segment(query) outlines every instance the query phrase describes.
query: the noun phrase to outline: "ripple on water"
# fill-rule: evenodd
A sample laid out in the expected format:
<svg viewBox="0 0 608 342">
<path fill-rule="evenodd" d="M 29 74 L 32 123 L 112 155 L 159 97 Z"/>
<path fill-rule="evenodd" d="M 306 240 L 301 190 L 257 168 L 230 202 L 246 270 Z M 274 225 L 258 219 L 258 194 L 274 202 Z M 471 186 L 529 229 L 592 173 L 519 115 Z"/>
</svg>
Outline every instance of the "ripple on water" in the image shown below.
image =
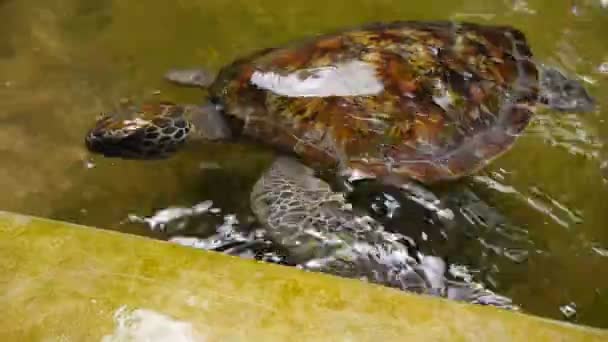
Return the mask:
<svg viewBox="0 0 608 342">
<path fill-rule="evenodd" d="M 536 115 L 532 124 L 526 132 L 526 135 L 539 136 L 551 147 L 563 148 L 571 154 L 585 157 L 591 160 L 597 160 L 604 145 L 596 133 L 591 131 L 591 127 L 585 124 L 580 115 L 563 113 L 558 115 L 554 113 Z"/>
<path fill-rule="evenodd" d="M 600 246 L 595 246 L 591 249 L 598 255 L 604 257 L 608 257 L 608 248 L 598 247 Z"/>
<path fill-rule="evenodd" d="M 485 286 L 475 281 L 473 275 L 468 273 L 473 269 L 463 265 L 452 267 L 450 272 L 446 273 L 445 262 L 439 257 L 423 254 L 414 247 L 415 243 L 406 236 L 396 233 L 391 233 L 381 230 L 364 233 L 375 237 L 366 239 L 357 235 L 350 236 L 346 230 L 341 234 L 320 234 L 312 248 L 316 249 L 311 258 L 295 262 L 291 260 L 301 248 L 309 249 L 308 242 L 302 246 L 295 246 L 293 250 L 277 245 L 266 237 L 267 233 L 262 229 L 253 227 L 243 227 L 235 215 L 223 215 L 223 223 L 219 224 L 207 235 L 188 236 L 180 235 L 196 216 L 205 216 L 212 215 L 212 201 L 204 201 L 192 207 L 173 207 L 157 211 L 154 215 L 147 217 L 130 216 L 128 221 L 147 225 L 152 230 L 169 230 L 169 242 L 200 249 L 217 251 L 246 258 L 251 258 L 276 263 L 286 263 L 303 269 L 365 280 L 383 285 L 416 292 L 420 291 L 447 297 L 452 299 L 497 306 L 510 309 L 517 309 L 508 298 L 495 294 Z M 365 219 L 374 220 L 366 216 Z"/>
<path fill-rule="evenodd" d="M 514 198 L 525 204 L 529 207 L 541 213 L 546 217 L 550 218 L 552 221 L 565 228 L 571 228 L 572 225 L 582 223 L 584 219 L 578 210 L 569 208 L 568 206 L 550 195 L 546 193 L 537 186 L 531 186 L 524 190 L 518 190 L 513 186 L 504 184 L 498 180 L 488 176 L 474 176 L 473 178 L 477 183 L 482 184 L 488 188 L 504 194 L 509 194 Z"/>
</svg>

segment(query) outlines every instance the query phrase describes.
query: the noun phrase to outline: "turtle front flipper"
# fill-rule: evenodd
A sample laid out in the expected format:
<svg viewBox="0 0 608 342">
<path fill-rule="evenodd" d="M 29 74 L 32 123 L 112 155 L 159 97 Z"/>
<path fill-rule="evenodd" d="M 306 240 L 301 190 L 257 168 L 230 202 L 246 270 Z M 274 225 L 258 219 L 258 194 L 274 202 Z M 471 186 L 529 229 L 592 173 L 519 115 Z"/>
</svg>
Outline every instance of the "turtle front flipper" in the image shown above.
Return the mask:
<svg viewBox="0 0 608 342">
<path fill-rule="evenodd" d="M 167 81 L 183 86 L 205 88 L 209 87 L 213 83 L 215 79 L 215 75 L 207 70 L 201 69 L 172 69 L 167 72 L 164 77 Z"/>
<path fill-rule="evenodd" d="M 539 68 L 540 74 L 540 101 L 553 109 L 570 112 L 590 112 L 594 110 L 595 104 L 594 100 L 580 82 L 570 79 L 565 76 L 557 69 L 549 67 Z"/>
</svg>

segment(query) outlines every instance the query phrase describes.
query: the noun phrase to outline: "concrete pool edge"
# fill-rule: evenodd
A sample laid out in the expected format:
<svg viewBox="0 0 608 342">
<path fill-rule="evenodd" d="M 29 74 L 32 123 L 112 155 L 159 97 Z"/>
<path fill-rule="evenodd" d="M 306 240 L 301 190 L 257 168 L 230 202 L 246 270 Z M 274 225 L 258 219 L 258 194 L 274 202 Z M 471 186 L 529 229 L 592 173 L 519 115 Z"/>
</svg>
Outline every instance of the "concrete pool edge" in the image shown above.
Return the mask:
<svg viewBox="0 0 608 342">
<path fill-rule="evenodd" d="M 172 335 L 174 341 L 279 340 L 290 339 L 297 340 L 348 341 L 439 340 L 462 341 L 468 340 L 595 341 L 608 341 L 608 331 L 570 324 L 487 307 L 462 304 L 436 298 L 414 295 L 358 281 L 304 272 L 291 268 L 255 262 L 225 255 L 201 251 L 147 238 L 0 211 L 0 305 L 4 310 L 0 326 L 0 341 L 76 341 L 123 340 L 146 333 L 159 335 L 153 328 L 141 331 L 146 319 L 173 327 L 182 340 Z"/>
</svg>

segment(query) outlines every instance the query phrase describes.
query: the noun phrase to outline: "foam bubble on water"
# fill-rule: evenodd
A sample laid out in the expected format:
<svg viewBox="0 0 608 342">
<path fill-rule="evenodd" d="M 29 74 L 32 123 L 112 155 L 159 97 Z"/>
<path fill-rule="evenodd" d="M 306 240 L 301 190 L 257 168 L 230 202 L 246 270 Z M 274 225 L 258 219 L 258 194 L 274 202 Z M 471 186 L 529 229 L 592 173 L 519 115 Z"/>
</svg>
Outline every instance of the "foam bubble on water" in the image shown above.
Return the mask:
<svg viewBox="0 0 608 342">
<path fill-rule="evenodd" d="M 576 306 L 576 304 L 574 303 L 570 303 L 560 307 L 560 310 L 563 315 L 566 319 L 570 319 L 577 315 Z"/>
<path fill-rule="evenodd" d="M 389 218 L 393 218 L 394 217 L 396 212 L 400 207 L 401 206 L 398 200 L 396 199 L 392 196 L 388 194 L 383 194 L 384 199 L 383 203 L 385 208 L 386 208 L 387 212 L 386 216 Z"/>
<path fill-rule="evenodd" d="M 217 228 L 217 232 L 223 234 L 227 235 L 230 234 L 234 234 L 239 222 L 238 218 L 234 214 L 224 215 L 224 222 L 218 227 Z"/>
<path fill-rule="evenodd" d="M 174 222 L 186 219 L 193 216 L 202 214 L 212 211 L 213 202 L 209 200 L 198 203 L 190 208 L 178 207 L 171 207 L 157 211 L 153 216 L 147 217 L 142 217 L 132 214 L 128 215 L 128 221 L 135 223 L 144 223 L 148 225 L 151 230 L 159 230 L 164 231 L 168 225 Z M 177 228 L 180 229 L 185 225 L 185 221 L 180 223 Z"/>
<path fill-rule="evenodd" d="M 514 0 L 513 2 L 512 9 L 513 11 L 530 15 L 535 15 L 537 12 L 529 6 L 528 2 L 524 0 Z"/>
<path fill-rule="evenodd" d="M 448 270 L 448 271 L 453 277 L 461 279 L 466 282 L 471 283 L 473 282 L 473 276 L 471 271 L 468 266 L 464 265 L 454 264 L 450 264 Z"/>
<path fill-rule="evenodd" d="M 207 340 L 204 336 L 199 333 L 193 328 L 191 323 L 177 320 L 156 311 L 145 309 L 128 310 L 126 306 L 118 308 L 114 315 L 115 330 L 112 334 L 104 336 L 100 342 L 120 342 L 135 341 L 158 342 L 170 341 L 175 342 L 202 342 Z"/>
<path fill-rule="evenodd" d="M 197 237 L 176 235 L 171 237 L 168 241 L 174 243 L 184 246 L 205 250 L 214 250 L 223 249 L 226 253 L 232 250 L 229 246 L 243 246 L 248 243 L 253 243 L 257 240 L 260 241 L 264 239 L 264 234 L 258 231 L 246 232 L 239 231 L 239 221 L 236 215 L 232 214 L 224 215 L 224 222 L 220 225 L 216 227 L 216 234 L 202 238 Z M 246 257 L 245 252 L 238 254 L 243 257 Z M 254 257 L 251 255 L 246 256 L 249 258 Z"/>
<path fill-rule="evenodd" d="M 597 254 L 604 257 L 608 257 L 608 248 L 603 248 L 598 246 L 594 246 L 593 248 L 592 246 L 592 250 Z"/>
<path fill-rule="evenodd" d="M 173 243 L 188 247 L 205 250 L 213 250 L 220 247 L 226 243 L 222 239 L 215 236 L 208 238 L 202 238 L 182 236 L 173 236 L 167 241 Z"/>
</svg>

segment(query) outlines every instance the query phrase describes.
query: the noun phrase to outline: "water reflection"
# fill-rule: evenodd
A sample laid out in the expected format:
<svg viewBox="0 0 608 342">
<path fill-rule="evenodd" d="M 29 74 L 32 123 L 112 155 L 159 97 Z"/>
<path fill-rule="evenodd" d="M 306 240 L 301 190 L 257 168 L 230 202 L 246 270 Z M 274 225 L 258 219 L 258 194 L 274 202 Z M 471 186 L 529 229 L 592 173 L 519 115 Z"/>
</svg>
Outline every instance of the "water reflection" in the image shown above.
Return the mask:
<svg viewBox="0 0 608 342">
<path fill-rule="evenodd" d="M 575 210 L 570 209 L 565 205 L 561 203 L 535 186 L 528 189 L 525 195 L 511 186 L 501 184 L 500 182 L 487 176 L 474 176 L 475 180 L 485 185 L 489 188 L 505 194 L 510 194 L 528 205 L 533 209 L 538 211 L 545 216 L 551 219 L 556 223 L 565 228 L 570 228 L 572 224 L 578 224 L 582 222 L 583 218 L 575 213 Z"/>
</svg>

